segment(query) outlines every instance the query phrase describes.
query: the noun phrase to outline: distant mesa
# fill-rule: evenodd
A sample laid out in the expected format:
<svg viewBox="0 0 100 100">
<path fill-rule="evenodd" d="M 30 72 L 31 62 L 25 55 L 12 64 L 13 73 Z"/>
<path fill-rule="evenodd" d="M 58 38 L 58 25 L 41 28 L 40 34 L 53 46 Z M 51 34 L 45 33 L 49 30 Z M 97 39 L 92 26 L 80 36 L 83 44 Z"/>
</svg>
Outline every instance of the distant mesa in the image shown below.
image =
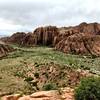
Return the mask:
<svg viewBox="0 0 100 100">
<path fill-rule="evenodd" d="M 14 33 L 11 37 L 2 38 L 1 40 L 7 43 L 13 43 L 18 44 L 22 46 L 33 46 L 38 45 L 51 46 L 55 48 L 57 50 L 61 51 L 65 53 L 84 54 L 89 54 L 93 55 L 100 56 L 100 24 L 98 23 L 86 23 L 84 22 L 76 26 L 69 27 L 65 27 L 57 28 L 56 26 L 52 26 L 40 27 L 34 30 L 34 32 L 27 33 L 21 32 Z"/>
</svg>

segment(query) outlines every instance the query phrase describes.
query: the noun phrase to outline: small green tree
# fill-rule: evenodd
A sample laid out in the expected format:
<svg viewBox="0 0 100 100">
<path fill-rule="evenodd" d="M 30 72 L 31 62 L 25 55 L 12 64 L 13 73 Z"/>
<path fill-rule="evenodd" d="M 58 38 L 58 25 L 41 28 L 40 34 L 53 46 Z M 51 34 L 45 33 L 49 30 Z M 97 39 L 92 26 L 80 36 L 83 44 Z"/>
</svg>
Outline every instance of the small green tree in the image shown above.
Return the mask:
<svg viewBox="0 0 100 100">
<path fill-rule="evenodd" d="M 75 99 L 78 100 L 100 100 L 100 77 L 90 77 L 82 79 L 79 85 L 75 90 Z"/>
</svg>

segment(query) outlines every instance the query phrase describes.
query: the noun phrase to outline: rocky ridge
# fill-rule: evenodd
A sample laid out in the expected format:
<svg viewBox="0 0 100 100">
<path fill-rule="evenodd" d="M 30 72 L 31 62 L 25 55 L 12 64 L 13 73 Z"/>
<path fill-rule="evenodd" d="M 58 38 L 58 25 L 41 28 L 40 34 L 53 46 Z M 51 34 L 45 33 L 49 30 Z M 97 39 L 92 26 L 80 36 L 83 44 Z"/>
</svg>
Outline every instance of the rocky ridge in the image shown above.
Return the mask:
<svg viewBox="0 0 100 100">
<path fill-rule="evenodd" d="M 3 38 L 2 40 L 6 42 L 18 44 L 22 46 L 32 46 L 41 45 L 48 46 L 52 46 L 57 50 L 61 51 L 65 53 L 83 54 L 89 54 L 97 56 L 100 56 L 100 24 L 96 23 L 91 23 L 89 24 L 85 23 L 81 23 L 80 25 L 69 27 L 64 27 L 58 28 L 54 26 L 52 26 L 40 27 L 34 30 L 34 32 L 26 33 L 22 32 L 18 32 L 12 35 L 11 37 L 7 38 Z"/>
</svg>

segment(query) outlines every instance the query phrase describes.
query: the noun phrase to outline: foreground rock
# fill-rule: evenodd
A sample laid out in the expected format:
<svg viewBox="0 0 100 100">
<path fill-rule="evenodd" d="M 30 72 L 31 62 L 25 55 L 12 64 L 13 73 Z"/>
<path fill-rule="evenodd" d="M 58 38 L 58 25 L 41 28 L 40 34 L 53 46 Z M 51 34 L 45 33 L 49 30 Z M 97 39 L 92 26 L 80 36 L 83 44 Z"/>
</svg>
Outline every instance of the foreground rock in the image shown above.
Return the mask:
<svg viewBox="0 0 100 100">
<path fill-rule="evenodd" d="M 37 92 L 30 95 L 28 95 L 20 97 L 21 96 L 17 94 L 15 95 L 11 95 L 2 97 L 2 99 L 0 100 L 74 100 L 74 90 L 70 88 L 65 88 L 63 89 L 62 87 L 62 89 L 58 91 L 58 90 L 44 91 Z"/>
</svg>

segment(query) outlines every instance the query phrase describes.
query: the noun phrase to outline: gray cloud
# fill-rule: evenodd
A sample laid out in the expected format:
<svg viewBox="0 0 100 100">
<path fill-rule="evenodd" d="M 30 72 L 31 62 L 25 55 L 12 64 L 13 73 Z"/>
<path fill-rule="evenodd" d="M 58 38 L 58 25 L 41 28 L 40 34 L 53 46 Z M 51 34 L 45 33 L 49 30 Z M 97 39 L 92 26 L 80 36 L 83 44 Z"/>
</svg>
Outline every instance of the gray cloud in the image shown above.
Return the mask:
<svg viewBox="0 0 100 100">
<path fill-rule="evenodd" d="M 5 30 L 1 29 L 0 30 L 9 32 L 20 31 L 30 31 L 34 28 L 43 25 L 53 25 L 62 26 L 73 25 L 78 24 L 84 21 L 87 22 L 100 22 L 100 16 L 99 18 L 100 13 L 100 9 L 99 4 L 100 6 L 100 0 L 52 0 L 54 1 L 50 0 L 0 0 L 0 18 L 3 19 L 3 22 L 1 22 L 6 24 L 6 21 L 9 21 L 8 25 L 13 25 L 15 29 L 7 28 L 7 30 L 4 24 Z"/>
</svg>

